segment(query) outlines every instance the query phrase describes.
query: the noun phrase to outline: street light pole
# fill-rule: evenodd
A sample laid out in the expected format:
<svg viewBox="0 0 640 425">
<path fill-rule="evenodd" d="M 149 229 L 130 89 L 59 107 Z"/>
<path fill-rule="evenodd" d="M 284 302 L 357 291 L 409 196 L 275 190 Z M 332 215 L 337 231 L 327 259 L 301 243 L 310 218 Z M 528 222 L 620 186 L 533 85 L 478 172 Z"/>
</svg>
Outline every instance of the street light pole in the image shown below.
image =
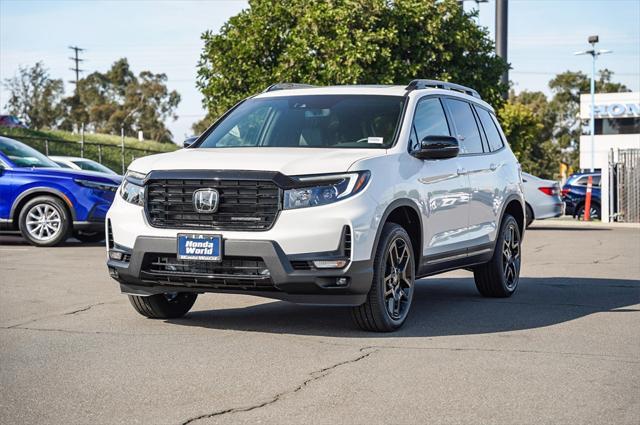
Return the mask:
<svg viewBox="0 0 640 425">
<path fill-rule="evenodd" d="M 596 45 L 599 41 L 598 35 L 588 37 L 588 42 L 593 46 L 591 50 L 584 51 L 573 53 L 576 55 L 592 55 L 592 68 L 590 86 L 590 95 L 591 99 L 590 112 L 590 133 L 591 159 L 590 170 L 592 173 L 595 169 L 595 85 L 596 63 L 597 57 L 602 54 L 612 53 L 612 50 L 596 50 Z"/>
</svg>

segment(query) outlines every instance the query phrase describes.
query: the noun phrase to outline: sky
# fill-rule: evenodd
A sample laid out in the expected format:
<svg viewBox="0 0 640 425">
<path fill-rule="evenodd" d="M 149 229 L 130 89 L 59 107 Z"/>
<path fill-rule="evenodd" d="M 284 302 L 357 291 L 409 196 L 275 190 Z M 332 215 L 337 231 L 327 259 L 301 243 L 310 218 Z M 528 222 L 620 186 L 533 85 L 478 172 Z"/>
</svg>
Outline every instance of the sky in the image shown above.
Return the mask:
<svg viewBox="0 0 640 425">
<path fill-rule="evenodd" d="M 200 35 L 207 30 L 217 32 L 226 20 L 248 6 L 247 1 L 219 0 L 0 0 L 0 81 L 13 77 L 20 66 L 31 66 L 38 61 L 44 62 L 52 77 L 64 79 L 67 92 L 73 91 L 73 76 L 70 45 L 86 49 L 80 54 L 85 75 L 96 70 L 104 73 L 118 58 L 127 57 L 135 73 L 145 70 L 167 74 L 169 88 L 179 92 L 183 98 L 177 110 L 178 119 L 166 123 L 178 143 L 191 133 L 191 125 L 203 117 L 202 97 L 195 85 L 196 67 L 203 44 Z M 608 68 L 614 72 L 614 80 L 622 82 L 635 91 L 640 91 L 640 0 L 509 0 L 508 60 L 513 68 L 509 76 L 517 92 L 524 90 L 540 90 L 549 95 L 548 82 L 555 74 L 568 70 L 591 73 L 591 60 L 589 56 L 574 56 L 574 52 L 590 48 L 586 41 L 589 35 L 598 34 L 600 38 L 599 48 L 613 50 L 613 54 L 603 55 L 598 61 L 598 68 Z M 465 10 L 479 9 L 478 24 L 488 28 L 493 39 L 495 0 L 485 3 L 465 2 Z M 4 113 L 8 95 L 3 86 L 0 90 L 0 113 Z M 427 74 L 415 78 L 431 78 Z"/>
</svg>

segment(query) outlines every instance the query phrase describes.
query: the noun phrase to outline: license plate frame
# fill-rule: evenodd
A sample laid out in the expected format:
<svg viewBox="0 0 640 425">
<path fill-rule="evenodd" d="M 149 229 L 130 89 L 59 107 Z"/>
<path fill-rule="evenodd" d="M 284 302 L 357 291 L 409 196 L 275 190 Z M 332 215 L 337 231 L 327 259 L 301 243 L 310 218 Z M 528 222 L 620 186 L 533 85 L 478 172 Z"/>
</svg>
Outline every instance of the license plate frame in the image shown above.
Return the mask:
<svg viewBox="0 0 640 425">
<path fill-rule="evenodd" d="M 222 235 L 216 234 L 177 234 L 177 260 L 216 262 L 222 261 L 223 255 L 223 240 Z M 193 252 L 189 253 L 187 248 L 191 248 Z"/>
</svg>

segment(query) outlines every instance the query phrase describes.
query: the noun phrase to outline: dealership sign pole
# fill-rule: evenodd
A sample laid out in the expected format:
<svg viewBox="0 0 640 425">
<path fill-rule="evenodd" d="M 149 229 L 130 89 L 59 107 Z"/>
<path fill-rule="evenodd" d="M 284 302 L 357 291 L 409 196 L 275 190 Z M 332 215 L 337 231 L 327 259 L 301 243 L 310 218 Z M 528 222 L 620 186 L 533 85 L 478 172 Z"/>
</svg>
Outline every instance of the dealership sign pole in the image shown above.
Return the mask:
<svg viewBox="0 0 640 425">
<path fill-rule="evenodd" d="M 591 163 L 590 170 L 592 173 L 595 169 L 595 95 L 595 88 L 596 58 L 602 54 L 611 53 L 611 50 L 596 50 L 595 46 L 599 39 L 598 35 L 588 37 L 588 41 L 592 46 L 591 50 L 576 52 L 575 55 L 583 55 L 588 54 L 592 56 L 592 68 L 590 86 L 591 103 L 590 126 L 591 157 Z"/>
</svg>

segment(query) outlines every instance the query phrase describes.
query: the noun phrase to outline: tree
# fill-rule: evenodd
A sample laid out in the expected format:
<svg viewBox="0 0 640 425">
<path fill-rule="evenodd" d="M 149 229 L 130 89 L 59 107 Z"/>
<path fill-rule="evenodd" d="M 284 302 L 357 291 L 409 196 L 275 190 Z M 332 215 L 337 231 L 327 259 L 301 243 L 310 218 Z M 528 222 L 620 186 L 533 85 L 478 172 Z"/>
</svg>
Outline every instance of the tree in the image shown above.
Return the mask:
<svg viewBox="0 0 640 425">
<path fill-rule="evenodd" d="M 97 132 L 119 134 L 122 126 L 126 134 L 134 136 L 136 129 L 143 130 L 149 138 L 163 142 L 171 142 L 172 135 L 163 123 L 168 119 L 175 118 L 175 110 L 180 101 L 180 95 L 175 91 L 169 91 L 166 85 L 167 78 L 165 74 L 155 74 L 149 71 L 143 71 L 137 77 L 131 70 L 127 59 L 123 58 L 115 62 L 106 73 L 95 72 L 80 80 L 73 95 L 64 100 L 67 115 L 63 127 L 71 128 L 82 123 L 87 127 Z"/>
<path fill-rule="evenodd" d="M 511 148 L 521 164 L 522 170 L 544 178 L 553 178 L 558 171 L 559 163 L 559 147 L 549 138 L 545 138 L 546 133 L 544 119 L 540 112 L 535 111 L 531 103 L 524 103 L 517 97 L 513 97 L 498 110 L 498 116 L 503 130 Z M 541 101 L 540 97 L 535 93 L 525 93 L 524 97 L 530 100 L 535 98 Z"/>
<path fill-rule="evenodd" d="M 554 94 L 549 106 L 555 117 L 554 136 L 558 144 L 564 151 L 563 161 L 574 168 L 578 168 L 578 152 L 577 148 L 582 128 L 582 124 L 579 117 L 580 95 L 590 93 L 590 77 L 581 72 L 567 71 L 556 76 L 549 82 L 549 86 Z M 612 82 L 613 71 L 605 69 L 598 72 L 599 76 L 595 86 L 597 93 L 625 92 L 630 90 L 624 84 Z"/>
<path fill-rule="evenodd" d="M 61 115 L 60 99 L 63 93 L 63 83 L 61 79 L 52 79 L 41 61 L 30 67 L 20 67 L 17 75 L 10 79 L 6 79 L 4 84 L 9 93 L 9 98 L 6 108 L 10 114 L 18 116 L 29 126 L 35 129 L 46 127 L 55 127 Z"/>
<path fill-rule="evenodd" d="M 471 14 L 462 13 L 455 0 L 331 0 L 249 0 L 249 7 L 225 23 L 218 34 L 208 31 L 203 34 L 204 46 L 198 67 L 198 86 L 202 93 L 209 116 L 193 127 L 200 130 L 238 101 L 265 88 L 275 82 L 297 82 L 321 85 L 350 84 L 406 84 L 414 78 L 432 78 L 458 82 L 476 88 L 487 101 L 497 104 L 501 103 L 499 77 L 509 66 L 493 54 L 494 46 L 486 30 L 476 25 Z"/>
</svg>

